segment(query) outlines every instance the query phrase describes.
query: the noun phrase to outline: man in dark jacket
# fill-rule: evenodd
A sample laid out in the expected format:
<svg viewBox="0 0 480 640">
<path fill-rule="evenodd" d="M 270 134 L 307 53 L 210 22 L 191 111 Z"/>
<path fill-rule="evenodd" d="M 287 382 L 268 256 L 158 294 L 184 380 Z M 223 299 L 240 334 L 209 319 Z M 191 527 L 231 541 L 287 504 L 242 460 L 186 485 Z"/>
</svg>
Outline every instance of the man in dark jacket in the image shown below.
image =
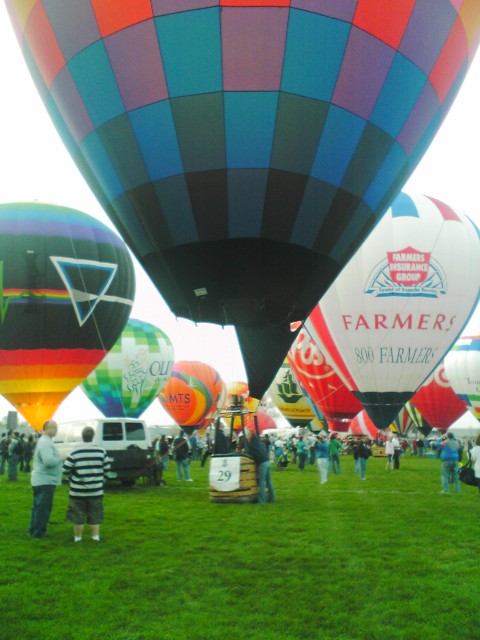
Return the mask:
<svg viewBox="0 0 480 640">
<path fill-rule="evenodd" d="M 190 466 L 190 447 L 183 431 L 182 431 L 178 437 L 173 440 L 173 452 L 177 470 L 177 477 L 180 481 L 184 479 L 187 481 L 192 481 L 189 470 Z"/>
<path fill-rule="evenodd" d="M 269 454 L 265 445 L 253 431 L 247 430 L 247 441 L 246 452 L 255 460 L 258 470 L 259 496 L 258 500 L 259 504 L 265 504 L 267 501 L 266 489 L 268 489 L 268 502 L 275 502 L 275 495 L 272 482 L 271 469 Z"/>
<path fill-rule="evenodd" d="M 213 448 L 214 454 L 225 454 L 229 452 L 229 448 L 227 439 L 223 430 L 223 427 L 220 423 L 215 430 L 214 443 Z"/>
</svg>

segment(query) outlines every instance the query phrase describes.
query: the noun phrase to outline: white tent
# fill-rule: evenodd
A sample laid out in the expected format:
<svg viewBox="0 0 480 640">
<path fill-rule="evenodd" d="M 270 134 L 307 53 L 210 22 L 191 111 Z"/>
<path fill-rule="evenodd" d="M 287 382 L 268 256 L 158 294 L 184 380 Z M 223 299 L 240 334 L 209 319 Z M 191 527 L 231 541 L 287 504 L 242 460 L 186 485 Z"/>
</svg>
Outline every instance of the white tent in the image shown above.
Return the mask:
<svg viewBox="0 0 480 640">
<path fill-rule="evenodd" d="M 449 427 L 448 432 L 452 432 L 455 436 L 455 437 L 468 438 L 476 437 L 480 432 L 480 423 L 470 411 L 468 411 Z"/>
</svg>

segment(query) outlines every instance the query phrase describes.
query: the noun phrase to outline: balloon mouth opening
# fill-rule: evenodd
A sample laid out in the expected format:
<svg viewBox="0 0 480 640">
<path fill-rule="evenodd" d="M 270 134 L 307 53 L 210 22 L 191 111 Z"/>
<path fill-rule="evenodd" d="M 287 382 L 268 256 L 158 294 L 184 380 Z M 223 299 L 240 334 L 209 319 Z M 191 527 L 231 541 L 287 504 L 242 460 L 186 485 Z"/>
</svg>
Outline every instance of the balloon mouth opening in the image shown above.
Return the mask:
<svg viewBox="0 0 480 640">
<path fill-rule="evenodd" d="M 156 251 L 141 257 L 141 262 L 174 314 L 192 321 L 228 325 L 248 324 L 261 326 L 284 325 L 293 333 L 310 312 L 334 279 L 340 265 L 329 256 L 301 246 L 267 239 L 249 238 L 236 238 L 225 240 L 196 242 Z"/>
</svg>

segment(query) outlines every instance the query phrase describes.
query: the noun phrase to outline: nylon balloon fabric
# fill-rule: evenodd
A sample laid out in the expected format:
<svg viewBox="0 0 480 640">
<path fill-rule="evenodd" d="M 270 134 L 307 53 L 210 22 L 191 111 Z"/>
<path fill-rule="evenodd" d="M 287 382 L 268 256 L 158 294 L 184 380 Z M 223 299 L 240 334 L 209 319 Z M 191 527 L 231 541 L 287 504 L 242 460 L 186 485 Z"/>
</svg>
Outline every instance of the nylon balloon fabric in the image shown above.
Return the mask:
<svg viewBox="0 0 480 640">
<path fill-rule="evenodd" d="M 202 428 L 213 419 L 220 403 L 224 401 L 226 393 L 226 386 L 219 374 L 212 366 L 196 361 L 179 361 L 174 364 L 172 374 L 157 398 L 165 410 L 183 430 L 189 433 Z"/>
<path fill-rule="evenodd" d="M 174 363 L 174 353 L 173 346 L 167 335 L 156 326 L 141 320 L 130 319 L 120 337 L 104 359 L 84 381 L 81 386 L 86 395 L 106 417 L 120 417 L 139 418 L 158 395 L 167 382 L 172 372 Z"/>
<path fill-rule="evenodd" d="M 480 334 L 472 336 L 462 336 L 452 348 L 445 358 L 445 372 L 455 392 L 461 400 L 465 401 L 468 408 L 479 421 L 480 419 Z"/>
<path fill-rule="evenodd" d="M 339 3 L 322 0 L 121 0 L 112 3 L 99 0 L 7 0 L 7 5 L 30 71 L 64 142 L 100 202 L 175 314 L 199 322 L 235 325 L 248 374 L 250 393 L 260 399 L 278 370 L 294 337 L 288 328 L 291 321 L 304 320 L 393 199 L 425 151 L 449 108 L 478 46 L 480 7 L 477 0 L 345 0 Z"/>
<path fill-rule="evenodd" d="M 387 428 L 404 405 L 442 360 L 463 329 L 479 301 L 480 239 L 478 230 L 468 217 L 437 200 L 426 196 L 411 196 L 401 193 L 365 242 L 320 301 L 305 324 L 311 338 L 327 352 L 348 387 L 362 404 L 378 428 Z M 446 364 L 447 375 L 453 383 Z"/>
<path fill-rule="evenodd" d="M 134 296 L 134 273 L 131 258 L 122 240 L 106 226 L 82 212 L 49 204 L 31 203 L 0 204 L 0 268 L 2 293 L 0 307 L 0 392 L 37 431 L 52 416 L 60 403 L 97 365 L 113 345 L 128 320 Z"/>
</svg>

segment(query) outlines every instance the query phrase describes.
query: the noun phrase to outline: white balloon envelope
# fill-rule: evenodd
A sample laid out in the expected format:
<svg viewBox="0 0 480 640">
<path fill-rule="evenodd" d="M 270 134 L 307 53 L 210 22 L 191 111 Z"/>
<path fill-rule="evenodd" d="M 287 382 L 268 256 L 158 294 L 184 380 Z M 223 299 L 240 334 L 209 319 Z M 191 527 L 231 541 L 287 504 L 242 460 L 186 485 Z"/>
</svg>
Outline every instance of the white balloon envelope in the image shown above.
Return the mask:
<svg viewBox="0 0 480 640">
<path fill-rule="evenodd" d="M 445 361 L 445 370 L 452 386 L 457 395 L 466 402 L 470 411 L 480 420 L 480 335 L 474 336 L 466 336 L 459 339 L 452 349 L 447 355 Z"/>
<path fill-rule="evenodd" d="M 325 328 L 324 335 L 330 335 L 331 342 L 324 344 L 346 383 L 363 405 L 378 428 L 386 428 L 398 412 L 442 359 L 460 334 L 479 298 L 480 264 L 480 241 L 478 229 L 467 217 L 435 199 L 424 196 L 411 196 L 401 193 L 359 250 L 347 265 L 314 310 L 308 321 L 311 334 L 315 340 L 315 328 Z"/>
</svg>

